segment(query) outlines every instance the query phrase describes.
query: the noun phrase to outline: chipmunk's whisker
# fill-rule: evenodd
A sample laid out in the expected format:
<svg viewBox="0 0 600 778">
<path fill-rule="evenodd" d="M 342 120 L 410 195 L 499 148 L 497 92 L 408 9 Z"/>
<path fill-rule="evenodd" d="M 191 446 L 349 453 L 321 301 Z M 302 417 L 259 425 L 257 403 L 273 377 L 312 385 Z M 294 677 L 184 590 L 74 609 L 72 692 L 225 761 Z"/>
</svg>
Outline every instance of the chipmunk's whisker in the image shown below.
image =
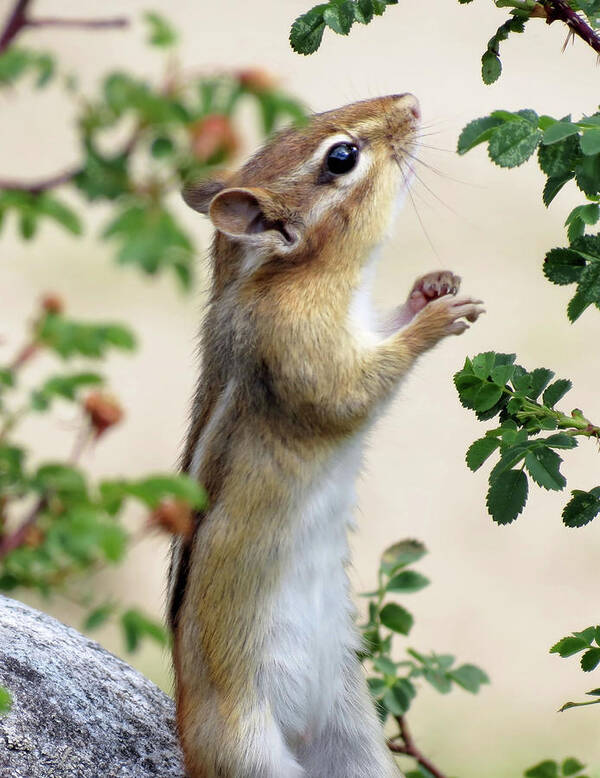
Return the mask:
<svg viewBox="0 0 600 778">
<path fill-rule="evenodd" d="M 415 202 L 410 186 L 410 182 L 404 170 L 400 159 L 394 154 L 394 159 L 397 164 L 404 181 L 404 185 L 421 228 L 426 239 L 435 255 L 439 258 L 438 252 L 425 226 Z M 416 175 L 412 167 L 410 169 L 412 173 Z"/>
</svg>

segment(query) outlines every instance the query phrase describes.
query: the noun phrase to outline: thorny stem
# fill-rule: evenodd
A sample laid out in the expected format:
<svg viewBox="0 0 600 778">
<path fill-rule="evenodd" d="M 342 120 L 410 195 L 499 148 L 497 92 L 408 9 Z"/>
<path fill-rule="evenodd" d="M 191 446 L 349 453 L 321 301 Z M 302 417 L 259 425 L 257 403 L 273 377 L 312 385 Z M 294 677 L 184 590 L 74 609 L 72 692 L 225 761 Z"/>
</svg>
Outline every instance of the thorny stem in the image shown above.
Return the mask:
<svg viewBox="0 0 600 778">
<path fill-rule="evenodd" d="M 27 15 L 27 10 L 32 0 L 17 0 L 17 1 L 0 36 L 0 53 L 6 49 L 17 35 L 26 27 L 66 27 L 84 29 L 115 28 L 127 26 L 129 22 L 125 17 L 98 20 L 78 19 L 43 18 L 33 19 Z"/>
<path fill-rule="evenodd" d="M 584 18 L 571 8 L 567 0 L 541 0 L 540 4 L 545 14 L 547 23 L 550 24 L 556 20 L 561 21 L 567 25 L 573 34 L 579 37 L 595 51 L 600 55 L 600 37 L 587 23 Z M 537 16 L 542 14 L 531 14 Z"/>
<path fill-rule="evenodd" d="M 412 757 L 423 767 L 436 778 L 446 778 L 445 774 L 438 768 L 419 750 L 414 741 L 404 716 L 395 716 L 400 731 L 398 736 L 402 741 L 402 743 L 395 742 L 396 738 L 392 738 L 388 743 L 388 747 L 392 752 Z"/>
</svg>

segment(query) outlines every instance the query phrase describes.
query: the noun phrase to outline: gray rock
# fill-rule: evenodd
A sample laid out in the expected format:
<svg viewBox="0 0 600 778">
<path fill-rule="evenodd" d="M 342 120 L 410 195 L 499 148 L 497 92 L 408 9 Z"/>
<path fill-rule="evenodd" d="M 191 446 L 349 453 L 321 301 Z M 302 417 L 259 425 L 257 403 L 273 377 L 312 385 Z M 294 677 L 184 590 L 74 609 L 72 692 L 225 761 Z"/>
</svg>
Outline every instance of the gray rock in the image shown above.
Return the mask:
<svg viewBox="0 0 600 778">
<path fill-rule="evenodd" d="M 0 684 L 9 690 L 13 699 L 13 707 L 10 713 L 0 718 L 0 778 L 185 778 L 181 757 L 174 730 L 174 707 L 171 699 L 131 667 L 73 629 L 21 603 L 0 596 Z"/>
</svg>

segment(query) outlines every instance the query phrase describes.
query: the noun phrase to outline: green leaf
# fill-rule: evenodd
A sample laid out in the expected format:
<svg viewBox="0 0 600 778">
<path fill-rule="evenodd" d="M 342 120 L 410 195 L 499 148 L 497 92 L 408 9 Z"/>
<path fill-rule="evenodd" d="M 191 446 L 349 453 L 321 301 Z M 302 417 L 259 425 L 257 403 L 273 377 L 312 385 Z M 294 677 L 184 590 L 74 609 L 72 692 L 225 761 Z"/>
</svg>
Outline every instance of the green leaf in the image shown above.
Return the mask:
<svg viewBox="0 0 600 778">
<path fill-rule="evenodd" d="M 485 411 L 493 408 L 502 396 L 503 392 L 502 388 L 492 383 L 481 379 L 474 375 L 467 375 L 459 373 L 455 375 L 454 382 L 459 394 L 459 398 L 462 405 L 468 408 L 478 411 Z"/>
<path fill-rule="evenodd" d="M 81 628 L 86 631 L 91 631 L 99 627 L 105 623 L 115 611 L 115 605 L 112 603 L 106 603 L 95 608 L 88 613 Z"/>
<path fill-rule="evenodd" d="M 409 570 L 404 570 L 397 574 L 389 580 L 386 586 L 386 591 L 391 592 L 402 592 L 407 593 L 419 591 L 427 586 L 430 582 L 428 578 L 415 571 Z"/>
<path fill-rule="evenodd" d="M 567 121 L 558 121 L 545 130 L 542 141 L 544 145 L 548 145 L 556 143 L 564 139 L 579 133 L 580 129 L 577 125 Z"/>
<path fill-rule="evenodd" d="M 420 541 L 408 539 L 399 542 L 387 548 L 383 553 L 381 559 L 380 568 L 383 573 L 390 576 L 400 568 L 410 565 L 422 558 L 427 552 L 426 548 Z"/>
<path fill-rule="evenodd" d="M 465 664 L 449 672 L 449 676 L 464 689 L 474 694 L 478 693 L 479 689 L 482 684 L 489 684 L 489 679 L 486 673 L 476 666 L 471 664 Z"/>
<path fill-rule="evenodd" d="M 168 639 L 166 632 L 161 624 L 150 619 L 136 609 L 129 609 L 122 614 L 121 619 L 121 624 L 124 634 L 127 651 L 132 652 L 138 649 L 143 638 L 147 637 L 163 646 L 167 645 Z"/>
<path fill-rule="evenodd" d="M 37 470 L 33 478 L 33 482 L 37 487 L 41 491 L 55 494 L 59 496 L 72 499 L 77 498 L 85 498 L 87 494 L 87 487 L 84 474 L 76 468 L 60 463 L 51 463 L 40 466 Z"/>
<path fill-rule="evenodd" d="M 565 225 L 569 225 L 575 220 L 580 220 L 588 225 L 594 225 L 600 217 L 600 209 L 597 203 L 591 203 L 589 204 L 575 207 L 571 212 L 565 221 Z"/>
<path fill-rule="evenodd" d="M 574 758 L 568 758 L 563 761 L 562 767 L 562 772 L 563 776 L 571 776 L 584 769 L 586 766 Z"/>
<path fill-rule="evenodd" d="M 506 470 L 498 475 L 491 483 L 487 495 L 486 501 L 488 510 L 494 521 L 500 524 L 507 524 L 515 520 L 522 511 L 526 503 L 528 492 L 528 484 L 526 474 L 521 470 Z"/>
<path fill-rule="evenodd" d="M 579 290 L 569 302 L 567 308 L 567 314 L 569 319 L 572 323 L 576 321 L 591 303 L 586 298 Z"/>
<path fill-rule="evenodd" d="M 486 437 L 475 441 L 469 448 L 466 455 L 466 462 L 470 470 L 474 472 L 479 469 L 482 465 L 489 457 L 500 445 L 498 439 L 490 437 Z"/>
<path fill-rule="evenodd" d="M 165 158 L 172 154 L 175 149 L 174 143 L 169 137 L 163 136 L 159 136 L 153 140 L 151 147 L 151 153 L 154 158 L 159 159 Z"/>
<path fill-rule="evenodd" d="M 542 170 L 548 177 L 552 178 L 561 177 L 567 175 L 571 178 L 574 173 L 575 164 L 579 156 L 579 140 L 577 135 L 573 135 L 558 142 L 548 145 L 540 144 L 538 151 L 538 162 Z"/>
<path fill-rule="evenodd" d="M 543 404 L 547 407 L 553 408 L 556 404 L 572 387 L 572 382 L 567 379 L 558 379 L 549 385 L 544 391 L 542 397 Z"/>
<path fill-rule="evenodd" d="M 498 128 L 489 141 L 488 152 L 491 160 L 499 166 L 509 168 L 521 165 L 532 155 L 537 147 L 542 136 L 541 132 L 526 121 L 507 123 Z"/>
<path fill-rule="evenodd" d="M 552 282 L 559 285 L 568 284 L 578 282 L 582 272 L 586 266 L 586 261 L 578 252 L 565 248 L 556 248 L 549 251 L 546 255 L 544 262 L 543 270 L 546 277 Z"/>
<path fill-rule="evenodd" d="M 405 714 L 408 710 L 410 708 L 411 698 L 406 689 L 400 681 L 386 691 L 383 697 L 383 703 L 393 716 L 400 716 Z"/>
<path fill-rule="evenodd" d="M 581 137 L 580 142 L 581 151 L 586 155 L 593 155 L 600 152 L 600 129 L 589 129 L 584 131 Z"/>
<path fill-rule="evenodd" d="M 332 0 L 323 11 L 323 19 L 327 26 L 339 34 L 344 35 L 348 34 L 355 20 L 354 11 L 354 3 L 349 0 Z"/>
<path fill-rule="evenodd" d="M 566 484 L 566 480 L 559 470 L 562 459 L 556 452 L 549 448 L 543 447 L 537 447 L 528 452 L 525 458 L 525 463 L 528 471 L 533 480 L 540 486 L 549 490 L 562 490 Z"/>
<path fill-rule="evenodd" d="M 77 214 L 54 197 L 47 193 L 42 193 L 37 198 L 35 204 L 36 212 L 52 219 L 61 225 L 67 230 L 75 235 L 82 235 L 82 229 L 81 223 Z"/>
<path fill-rule="evenodd" d="M 306 13 L 298 17 L 292 25 L 289 38 L 292 49 L 300 54 L 307 55 L 315 52 L 320 46 L 325 27 L 324 12 L 328 7 L 327 2 L 314 7 Z"/>
<path fill-rule="evenodd" d="M 595 669 L 600 663 L 600 648 L 591 648 L 582 655 L 581 660 L 581 667 L 584 672 L 589 672 Z"/>
<path fill-rule="evenodd" d="M 548 437 L 543 440 L 544 444 L 552 448 L 565 449 L 571 449 L 577 447 L 578 443 L 575 438 L 565 433 L 558 433 Z"/>
<path fill-rule="evenodd" d="M 486 116 L 474 120 L 468 123 L 463 129 L 458 139 L 457 148 L 457 152 L 462 155 L 481 143 L 488 141 L 497 127 L 504 123 L 501 119 L 490 116 Z"/>
<path fill-rule="evenodd" d="M 589 197 L 596 197 L 600 190 L 600 153 L 592 156 L 584 156 L 579 159 L 575 166 L 575 176 L 578 187 Z"/>
<path fill-rule="evenodd" d="M 396 667 L 395 663 L 386 657 L 377 657 L 373 659 L 373 667 L 384 675 L 389 676 L 396 677 Z"/>
<path fill-rule="evenodd" d="M 68 375 L 60 375 L 52 377 L 45 382 L 40 389 L 34 392 L 32 398 L 32 403 L 35 408 L 41 410 L 46 409 L 53 398 L 58 397 L 72 401 L 76 400 L 79 390 L 93 386 L 101 385 L 104 379 L 98 374 L 90 372 L 82 372 Z"/>
<path fill-rule="evenodd" d="M 536 368 L 529 373 L 531 380 L 531 385 L 527 396 L 535 400 L 536 400 L 554 376 L 554 372 L 546 368 Z"/>
<path fill-rule="evenodd" d="M 412 627 L 414 620 L 411 614 L 401 606 L 395 603 L 389 603 L 384 606 L 380 612 L 380 617 L 382 624 L 394 632 L 401 634 L 408 635 Z"/>
<path fill-rule="evenodd" d="M 373 677 L 367 678 L 367 682 L 370 692 L 374 699 L 378 699 L 382 697 L 388 688 L 386 681 L 384 679 Z"/>
<path fill-rule="evenodd" d="M 566 183 L 574 177 L 574 173 L 567 173 L 561 176 L 552 177 L 548 178 L 544 187 L 542 198 L 547 208 Z"/>
<path fill-rule="evenodd" d="M 371 0 L 358 0 L 354 9 L 355 20 L 362 24 L 369 24 L 373 18 L 374 12 L 373 5 Z"/>
<path fill-rule="evenodd" d="M 554 761 L 546 760 L 525 771 L 524 775 L 528 778 L 558 778 L 558 764 Z"/>
<path fill-rule="evenodd" d="M 177 34 L 168 21 L 162 16 L 154 12 L 146 12 L 143 16 L 149 27 L 149 31 L 148 44 L 160 47 L 169 47 L 173 45 L 177 42 Z"/>
<path fill-rule="evenodd" d="M 550 648 L 550 653 L 558 653 L 563 658 L 567 658 L 588 648 L 590 642 L 580 637 L 568 636 L 559 641 Z"/>
<path fill-rule="evenodd" d="M 450 692 L 452 687 L 452 682 L 448 674 L 432 668 L 428 667 L 423 671 L 423 676 L 427 682 L 431 684 L 437 691 L 443 694 L 446 694 Z"/>
<path fill-rule="evenodd" d="M 600 512 L 600 497 L 597 492 L 598 488 L 589 492 L 578 490 L 571 491 L 572 497 L 563 510 L 562 517 L 563 523 L 568 527 L 579 527 L 584 526 L 591 522 Z"/>
<path fill-rule="evenodd" d="M 0 715 L 4 715 L 9 712 L 12 708 L 13 701 L 10 692 L 4 687 L 0 685 Z"/>
<path fill-rule="evenodd" d="M 76 355 L 97 358 L 101 357 L 112 347 L 131 351 L 135 346 L 135 339 L 132 332 L 124 326 L 115 324 L 92 324 L 73 321 L 65 318 L 61 314 L 48 313 L 38 325 L 37 338 L 40 343 L 54 351 L 62 357 L 67 359 Z"/>
<path fill-rule="evenodd" d="M 482 79 L 485 84 L 489 85 L 495 82 L 500 77 L 502 69 L 502 65 L 498 56 L 493 51 L 486 50 L 483 55 L 481 60 L 482 64 L 481 71 Z"/>
</svg>

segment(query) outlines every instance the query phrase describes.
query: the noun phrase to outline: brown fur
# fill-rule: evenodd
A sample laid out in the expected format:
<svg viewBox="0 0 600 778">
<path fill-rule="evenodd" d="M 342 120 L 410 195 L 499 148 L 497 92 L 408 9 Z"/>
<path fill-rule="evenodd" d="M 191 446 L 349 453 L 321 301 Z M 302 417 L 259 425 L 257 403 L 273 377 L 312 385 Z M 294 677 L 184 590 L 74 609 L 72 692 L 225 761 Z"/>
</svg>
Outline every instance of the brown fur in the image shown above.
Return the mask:
<svg viewBox="0 0 600 778">
<path fill-rule="evenodd" d="M 417 357 L 455 329 L 457 318 L 477 316 L 472 301 L 439 300 L 428 305 L 407 327 L 367 349 L 348 325 L 348 312 L 366 261 L 385 233 L 399 178 L 416 133 L 412 99 L 393 96 L 361 102 L 313 117 L 305 127 L 281 132 L 224 183 L 203 187 L 185 198 L 220 224 L 212 248 L 213 275 L 211 296 L 203 327 L 201 371 L 182 468 L 206 485 L 210 506 L 188 548 L 189 570 L 179 570 L 175 555 L 171 575 L 180 596 L 173 613 L 177 716 L 189 775 L 193 778 L 242 778 L 239 765 L 253 758 L 243 752 L 255 729 L 269 724 L 257 687 L 261 652 L 267 629 L 269 605 L 289 555 L 292 534 L 284 522 L 337 446 L 364 426 L 410 368 Z M 372 157 L 368 174 L 346 189 L 342 180 L 322 181 L 322 161 L 305 166 L 329 135 L 347 131 Z M 239 211 L 228 221 L 229 190 L 248 190 L 247 202 L 256 194 L 264 231 L 257 236 L 240 235 Z M 219 401 L 228 386 L 236 385 L 225 414 L 218 417 Z M 292 247 L 285 246 L 278 224 L 298 238 Z M 202 438 L 203 455 L 193 471 L 194 454 Z M 255 257 L 252 272 L 242 270 L 249 257 Z M 263 774 L 248 767 L 248 777 Z"/>
</svg>

